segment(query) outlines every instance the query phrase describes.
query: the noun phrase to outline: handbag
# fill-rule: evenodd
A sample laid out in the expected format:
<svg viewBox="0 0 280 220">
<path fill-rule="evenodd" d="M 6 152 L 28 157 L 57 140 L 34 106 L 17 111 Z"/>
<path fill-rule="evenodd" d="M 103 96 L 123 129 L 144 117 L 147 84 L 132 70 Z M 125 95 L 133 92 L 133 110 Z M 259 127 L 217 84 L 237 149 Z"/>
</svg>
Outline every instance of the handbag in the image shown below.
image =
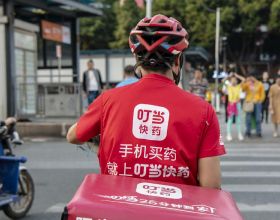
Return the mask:
<svg viewBox="0 0 280 220">
<path fill-rule="evenodd" d="M 248 102 L 244 102 L 243 105 L 243 109 L 244 111 L 249 113 L 254 111 L 254 103 L 250 101 L 246 101 Z"/>
</svg>

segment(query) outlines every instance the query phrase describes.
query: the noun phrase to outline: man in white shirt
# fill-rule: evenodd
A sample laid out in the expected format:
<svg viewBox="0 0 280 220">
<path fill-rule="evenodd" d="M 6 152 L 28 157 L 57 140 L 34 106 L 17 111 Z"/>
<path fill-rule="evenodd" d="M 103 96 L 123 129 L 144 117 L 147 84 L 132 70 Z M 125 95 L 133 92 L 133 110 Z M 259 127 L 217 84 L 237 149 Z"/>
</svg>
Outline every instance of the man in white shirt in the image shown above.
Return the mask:
<svg viewBox="0 0 280 220">
<path fill-rule="evenodd" d="M 94 68 L 94 64 L 93 60 L 89 60 L 87 64 L 88 65 L 88 69 L 83 74 L 83 90 L 87 96 L 88 102 L 88 104 L 91 104 L 98 96 L 103 88 L 100 72 L 99 70 Z"/>
</svg>

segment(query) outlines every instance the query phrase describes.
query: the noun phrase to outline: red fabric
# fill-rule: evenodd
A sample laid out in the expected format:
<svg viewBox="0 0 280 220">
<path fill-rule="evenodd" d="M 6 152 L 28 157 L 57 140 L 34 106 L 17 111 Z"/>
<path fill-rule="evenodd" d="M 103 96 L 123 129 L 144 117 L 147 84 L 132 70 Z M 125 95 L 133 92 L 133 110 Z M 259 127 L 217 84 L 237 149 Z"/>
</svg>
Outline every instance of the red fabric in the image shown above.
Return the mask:
<svg viewBox="0 0 280 220">
<path fill-rule="evenodd" d="M 227 113 L 229 117 L 233 116 L 234 114 L 235 116 L 239 114 L 238 113 L 237 103 L 228 103 L 227 109 Z"/>
<path fill-rule="evenodd" d="M 91 174 L 86 177 L 73 198 L 67 205 L 68 217 L 63 219 L 71 220 L 84 219 L 132 220 L 159 220 L 186 220 L 184 219 L 193 220 L 242 220 L 240 213 L 230 193 L 220 190 L 210 189 L 199 187 L 170 183 L 132 178 L 128 178 L 104 175 Z"/>
<path fill-rule="evenodd" d="M 205 101 L 200 98 L 182 90 L 175 85 L 174 82 L 167 78 L 158 74 L 149 74 L 136 83 L 123 87 L 113 89 L 104 93 L 100 96 L 90 105 L 88 111 L 78 120 L 76 137 L 83 143 L 92 137 L 101 133 L 101 141 L 98 155 L 102 174 L 130 176 L 147 179 L 153 179 L 171 182 L 183 183 L 191 185 L 198 185 L 197 176 L 198 162 L 199 158 L 216 156 L 224 154 L 225 150 L 221 139 L 218 121 L 215 113 L 212 107 Z"/>
</svg>

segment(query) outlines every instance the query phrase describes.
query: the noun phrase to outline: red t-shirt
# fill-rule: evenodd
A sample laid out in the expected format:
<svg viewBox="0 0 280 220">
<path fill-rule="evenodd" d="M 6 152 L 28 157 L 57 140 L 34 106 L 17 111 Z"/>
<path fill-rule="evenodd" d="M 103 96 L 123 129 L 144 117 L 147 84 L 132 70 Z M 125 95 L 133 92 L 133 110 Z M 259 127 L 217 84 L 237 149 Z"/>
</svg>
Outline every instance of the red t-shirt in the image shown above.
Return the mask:
<svg viewBox="0 0 280 220">
<path fill-rule="evenodd" d="M 176 86 L 174 82 L 166 77 L 158 74 L 148 74 L 139 81 L 130 85 L 110 90 L 99 96 L 89 107 L 87 111 L 78 121 L 76 134 L 79 141 L 84 142 L 101 133 L 101 140 L 98 155 L 102 174 L 130 176 L 148 179 L 155 179 L 164 181 L 197 185 L 198 158 L 217 156 L 226 153 L 221 138 L 218 121 L 215 113 L 212 107 L 207 102 L 196 96 L 184 91 Z"/>
</svg>

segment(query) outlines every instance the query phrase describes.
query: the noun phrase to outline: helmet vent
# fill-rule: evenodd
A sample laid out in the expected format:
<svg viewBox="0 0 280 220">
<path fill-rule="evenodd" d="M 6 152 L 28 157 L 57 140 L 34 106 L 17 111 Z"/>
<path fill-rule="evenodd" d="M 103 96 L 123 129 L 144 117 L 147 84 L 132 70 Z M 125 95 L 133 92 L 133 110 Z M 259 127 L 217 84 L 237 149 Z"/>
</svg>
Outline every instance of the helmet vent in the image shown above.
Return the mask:
<svg viewBox="0 0 280 220">
<path fill-rule="evenodd" d="M 157 23 L 166 23 L 166 20 L 162 19 Z"/>
</svg>

